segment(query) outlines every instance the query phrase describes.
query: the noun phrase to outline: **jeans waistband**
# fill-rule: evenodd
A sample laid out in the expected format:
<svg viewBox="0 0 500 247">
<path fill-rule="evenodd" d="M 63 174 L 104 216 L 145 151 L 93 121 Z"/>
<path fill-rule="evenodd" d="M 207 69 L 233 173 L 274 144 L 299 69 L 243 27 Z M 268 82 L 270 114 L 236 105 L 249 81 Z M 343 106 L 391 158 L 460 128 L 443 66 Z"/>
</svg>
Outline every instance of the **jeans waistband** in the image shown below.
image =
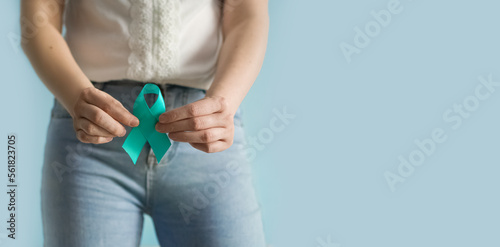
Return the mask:
<svg viewBox="0 0 500 247">
<path fill-rule="evenodd" d="M 120 80 L 113 80 L 102 82 L 91 81 L 92 84 L 98 89 L 103 90 L 105 87 L 110 86 L 126 86 L 135 87 L 139 86 L 142 87 L 147 84 L 149 83 L 157 85 L 163 92 L 167 88 L 176 88 L 194 90 L 198 90 L 202 91 L 206 93 L 206 90 L 202 89 L 188 87 L 175 84 L 160 84 L 152 82 L 146 82 L 134 80 L 127 79 L 124 79 Z"/>
</svg>

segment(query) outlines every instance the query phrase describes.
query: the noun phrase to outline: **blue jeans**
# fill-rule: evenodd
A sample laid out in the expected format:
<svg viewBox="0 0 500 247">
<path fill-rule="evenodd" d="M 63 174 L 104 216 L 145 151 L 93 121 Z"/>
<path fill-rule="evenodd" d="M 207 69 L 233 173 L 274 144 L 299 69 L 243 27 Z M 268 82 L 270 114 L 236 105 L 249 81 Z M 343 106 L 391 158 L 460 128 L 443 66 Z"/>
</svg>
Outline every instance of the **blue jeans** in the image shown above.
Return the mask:
<svg viewBox="0 0 500 247">
<path fill-rule="evenodd" d="M 193 148 L 187 143 L 174 142 L 159 164 L 149 145 L 144 145 L 136 166 L 121 147 L 126 137 L 116 137 L 110 143 L 96 145 L 82 143 L 76 138 L 72 118 L 58 101 L 54 100 L 45 148 L 42 184 L 42 211 L 44 238 L 44 247 L 88 247 L 139 246 L 145 213 L 152 217 L 159 242 L 164 247 L 188 247 L 195 246 L 218 247 L 264 247 L 265 243 L 259 206 L 254 193 L 250 164 L 244 156 L 244 134 L 240 109 L 235 116 L 235 127 L 234 144 L 225 151 L 208 154 Z M 93 83 L 95 87 L 106 92 L 121 102 L 131 112 L 136 97 L 142 89 L 143 84 L 136 82 L 113 81 L 104 83 Z M 198 100 L 205 96 L 204 90 L 168 85 L 160 85 L 165 101 L 167 111 Z M 155 95 L 147 94 L 147 101 L 153 102 Z M 127 134 L 132 129 L 127 126 Z"/>
</svg>

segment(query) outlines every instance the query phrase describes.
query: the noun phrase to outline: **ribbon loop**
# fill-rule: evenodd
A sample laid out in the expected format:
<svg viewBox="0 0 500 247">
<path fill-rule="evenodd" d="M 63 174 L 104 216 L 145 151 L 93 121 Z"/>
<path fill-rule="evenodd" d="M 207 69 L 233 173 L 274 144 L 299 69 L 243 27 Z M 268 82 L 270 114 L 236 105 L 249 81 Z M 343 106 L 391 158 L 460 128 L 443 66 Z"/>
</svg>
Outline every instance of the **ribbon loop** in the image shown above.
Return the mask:
<svg viewBox="0 0 500 247">
<path fill-rule="evenodd" d="M 171 145 L 170 140 L 166 134 L 158 132 L 154 129 L 160 115 L 165 112 L 165 104 L 159 87 L 154 84 L 146 84 L 138 96 L 133 107 L 133 114 L 138 118 L 140 122 L 139 126 L 134 127 L 124 142 L 122 147 L 130 156 L 135 165 L 144 145 L 145 145 L 148 141 L 159 163 Z M 159 96 L 150 109 L 144 97 L 145 94 L 156 94 Z"/>
</svg>

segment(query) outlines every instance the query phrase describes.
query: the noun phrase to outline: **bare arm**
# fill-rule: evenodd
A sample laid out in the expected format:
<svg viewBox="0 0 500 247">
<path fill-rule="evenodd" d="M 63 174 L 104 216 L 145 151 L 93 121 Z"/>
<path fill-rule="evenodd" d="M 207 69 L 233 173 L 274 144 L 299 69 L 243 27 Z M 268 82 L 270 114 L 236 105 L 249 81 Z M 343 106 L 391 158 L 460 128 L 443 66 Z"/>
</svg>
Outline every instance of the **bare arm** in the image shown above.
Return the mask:
<svg viewBox="0 0 500 247">
<path fill-rule="evenodd" d="M 21 5 L 21 14 L 22 44 L 23 49 L 39 77 L 46 86 L 71 114 L 72 109 L 81 90 L 93 86 L 81 70 L 73 58 L 69 49 L 62 35 L 62 15 L 64 8 L 64 0 L 22 0 Z M 49 18 L 47 23 L 43 24 L 42 19 L 38 16 L 44 16 Z"/>
<path fill-rule="evenodd" d="M 121 103 L 107 94 L 95 88 L 79 67 L 72 55 L 70 50 L 62 35 L 62 21 L 64 6 L 64 0 L 21 0 L 21 7 L 22 47 L 39 77 L 46 86 L 68 111 L 73 118 L 74 127 L 78 138 L 81 142 L 96 143 L 103 143 L 111 141 L 113 137 L 126 135 L 125 129 L 120 123 L 131 126 L 138 126 L 138 119 L 125 109 Z"/>
<path fill-rule="evenodd" d="M 269 24 L 267 0 L 225 0 L 223 16 L 223 29 L 224 41 L 219 56 L 218 63 L 214 80 L 204 99 L 198 101 L 162 114 L 156 129 L 160 132 L 169 133 L 169 137 L 174 141 L 187 142 L 193 147 L 206 152 L 219 152 L 228 148 L 233 144 L 234 130 L 233 118 L 236 111 L 257 77 L 262 65 L 267 44 Z"/>
<path fill-rule="evenodd" d="M 235 112 L 253 84 L 260 71 L 263 62 L 267 44 L 269 24 L 268 9 L 268 0 L 226 0 L 223 15 L 223 26 L 224 42 L 219 57 L 218 64 L 214 81 L 207 93 L 208 97 L 220 96 L 226 99 L 231 112 Z"/>
</svg>

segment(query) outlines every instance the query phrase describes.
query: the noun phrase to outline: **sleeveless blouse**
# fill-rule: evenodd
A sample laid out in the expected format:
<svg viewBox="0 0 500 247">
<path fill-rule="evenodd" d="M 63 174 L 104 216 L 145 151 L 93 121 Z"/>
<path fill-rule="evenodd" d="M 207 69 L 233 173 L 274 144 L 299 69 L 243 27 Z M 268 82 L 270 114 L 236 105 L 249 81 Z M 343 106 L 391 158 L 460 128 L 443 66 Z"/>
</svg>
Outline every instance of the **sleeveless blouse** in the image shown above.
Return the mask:
<svg viewBox="0 0 500 247">
<path fill-rule="evenodd" d="M 87 77 L 92 81 L 100 82 L 125 79 L 146 82 L 152 82 L 162 84 L 173 84 L 202 89 L 208 89 L 213 80 L 218 55 L 222 42 L 221 19 L 221 0 L 66 0 L 64 19 L 65 32 L 64 36 L 74 58 Z"/>
</svg>

